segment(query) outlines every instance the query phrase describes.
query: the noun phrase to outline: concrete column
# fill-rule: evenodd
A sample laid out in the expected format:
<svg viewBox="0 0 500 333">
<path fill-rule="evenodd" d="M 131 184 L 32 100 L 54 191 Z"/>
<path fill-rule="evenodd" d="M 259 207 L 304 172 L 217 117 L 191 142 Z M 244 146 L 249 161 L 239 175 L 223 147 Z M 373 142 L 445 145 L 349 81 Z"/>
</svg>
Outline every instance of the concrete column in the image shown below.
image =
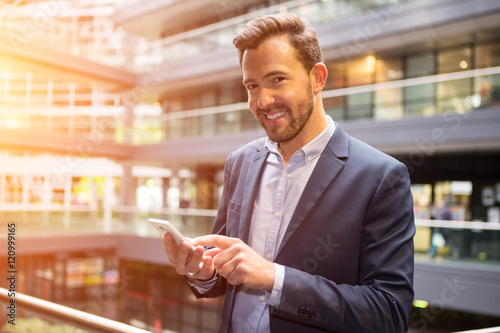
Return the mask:
<svg viewBox="0 0 500 333">
<path fill-rule="evenodd" d="M 163 180 L 162 188 L 162 196 L 163 200 L 162 205 L 163 208 L 168 208 L 168 191 L 170 187 L 170 178 L 165 177 L 161 179 Z"/>
<path fill-rule="evenodd" d="M 52 192 L 51 176 L 49 173 L 45 173 L 44 176 L 43 188 L 42 201 L 42 205 L 44 210 L 49 210 L 52 203 L 52 196 L 53 190 Z"/>
<path fill-rule="evenodd" d="M 122 164 L 123 168 L 123 172 L 121 182 L 120 196 L 121 200 L 121 206 L 136 206 L 136 198 L 137 182 L 134 178 L 132 172 L 133 165 L 127 162 Z"/>
<path fill-rule="evenodd" d="M 22 177 L 22 185 L 21 183 L 22 189 L 22 204 L 23 206 L 27 206 L 29 202 L 28 197 L 28 190 L 29 188 L 32 184 L 32 176 L 30 175 L 24 174 L 20 177 Z"/>
<path fill-rule="evenodd" d="M 133 144 L 133 121 L 134 123 L 133 111 L 135 104 L 130 99 L 126 101 L 125 100 L 124 107 L 123 122 L 124 128 L 124 144 Z"/>
<path fill-rule="evenodd" d="M 95 177 L 91 176 L 89 176 L 89 182 L 90 196 L 89 209 L 92 211 L 97 211 L 98 209 L 98 193 L 97 186 L 95 182 Z"/>
<path fill-rule="evenodd" d="M 64 190 L 64 203 L 65 211 L 69 211 L 71 209 L 72 201 L 71 203 L 72 195 L 72 175 L 68 173 L 65 177 Z"/>
<path fill-rule="evenodd" d="M 111 232 L 112 228 L 112 201 L 114 193 L 112 186 L 112 179 L 111 175 L 107 174 L 105 177 L 104 194 L 104 198 L 103 202 L 104 208 L 104 222 L 103 224 L 104 228 L 104 232 Z"/>
<path fill-rule="evenodd" d="M 187 208 L 187 202 L 185 194 L 186 190 L 186 183 L 185 178 L 179 177 L 179 207 L 182 208 Z"/>
<path fill-rule="evenodd" d="M 121 179 L 120 198 L 120 202 L 121 206 L 133 207 L 137 206 L 136 198 L 137 184 L 137 180 L 133 177 L 132 170 L 133 166 L 131 162 L 122 162 L 123 171 Z M 120 220 L 126 223 L 134 221 L 134 213 L 129 212 L 129 210 L 124 210 L 120 215 Z"/>
<path fill-rule="evenodd" d="M 205 165 L 198 165 L 196 168 L 196 174 L 195 178 L 197 191 L 196 204 L 196 208 L 201 209 L 217 209 L 217 195 L 216 172 L 216 168 L 211 166 Z"/>
<path fill-rule="evenodd" d="M 72 189 L 73 185 L 72 182 L 72 175 L 70 174 L 66 174 L 65 176 L 64 193 L 64 216 L 63 220 L 64 228 L 65 230 L 69 229 L 70 225 L 71 214 L 72 200 Z"/>
</svg>

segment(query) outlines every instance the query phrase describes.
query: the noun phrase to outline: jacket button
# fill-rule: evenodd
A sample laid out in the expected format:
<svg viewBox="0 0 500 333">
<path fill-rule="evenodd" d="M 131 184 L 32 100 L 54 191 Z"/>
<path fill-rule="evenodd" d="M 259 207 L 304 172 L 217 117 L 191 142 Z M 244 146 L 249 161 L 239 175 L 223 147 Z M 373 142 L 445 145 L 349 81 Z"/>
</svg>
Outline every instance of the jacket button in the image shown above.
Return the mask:
<svg viewBox="0 0 500 333">
<path fill-rule="evenodd" d="M 306 311 L 305 307 L 302 306 L 298 309 L 297 314 L 300 316 L 304 316 Z"/>
</svg>

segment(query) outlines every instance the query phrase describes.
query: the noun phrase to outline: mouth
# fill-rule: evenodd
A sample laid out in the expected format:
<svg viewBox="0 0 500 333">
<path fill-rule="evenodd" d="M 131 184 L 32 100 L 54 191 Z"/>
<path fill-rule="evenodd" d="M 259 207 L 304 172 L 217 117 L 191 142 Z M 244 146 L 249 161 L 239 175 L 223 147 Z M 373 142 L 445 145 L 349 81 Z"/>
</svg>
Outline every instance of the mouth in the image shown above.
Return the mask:
<svg viewBox="0 0 500 333">
<path fill-rule="evenodd" d="M 267 119 L 272 120 L 276 119 L 285 115 L 286 113 L 286 111 L 281 111 L 283 112 L 280 112 L 272 114 L 266 114 Z"/>
</svg>

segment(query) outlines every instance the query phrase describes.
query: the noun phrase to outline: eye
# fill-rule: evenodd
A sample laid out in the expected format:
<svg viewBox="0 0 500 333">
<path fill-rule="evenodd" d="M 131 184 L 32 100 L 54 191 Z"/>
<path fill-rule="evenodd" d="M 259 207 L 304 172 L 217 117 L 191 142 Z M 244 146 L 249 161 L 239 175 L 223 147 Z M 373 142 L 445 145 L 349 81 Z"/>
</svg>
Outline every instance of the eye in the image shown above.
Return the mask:
<svg viewBox="0 0 500 333">
<path fill-rule="evenodd" d="M 248 89 L 246 90 L 251 90 L 257 87 L 257 85 L 255 84 L 248 84 L 246 88 Z"/>
<path fill-rule="evenodd" d="M 274 83 L 278 83 L 284 80 L 286 78 L 282 77 L 275 77 L 273 80 Z"/>
</svg>

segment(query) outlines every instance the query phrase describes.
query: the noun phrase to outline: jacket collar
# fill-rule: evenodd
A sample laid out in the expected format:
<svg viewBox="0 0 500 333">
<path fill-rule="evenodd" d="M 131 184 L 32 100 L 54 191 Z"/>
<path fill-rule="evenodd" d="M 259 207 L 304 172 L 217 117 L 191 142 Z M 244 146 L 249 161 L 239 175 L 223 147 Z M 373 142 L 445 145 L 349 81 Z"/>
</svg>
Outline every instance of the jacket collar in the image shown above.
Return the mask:
<svg viewBox="0 0 500 333">
<path fill-rule="evenodd" d="M 348 157 L 349 143 L 349 137 L 336 123 L 336 129 L 325 149 L 319 159 L 317 164 L 308 181 L 291 219 L 291 220 L 282 240 L 277 255 L 278 256 L 282 250 L 309 214 L 320 198 L 343 168 L 345 164 L 344 159 Z"/>
<path fill-rule="evenodd" d="M 262 176 L 262 172 L 269 153 L 263 146 L 251 157 L 245 181 L 245 188 L 242 201 L 242 208 L 239 228 L 238 233 L 239 238 L 248 244 L 253 211 L 260 185 Z"/>
<path fill-rule="evenodd" d="M 305 188 L 290 222 L 280 246 L 279 253 L 293 235 L 339 172 L 343 169 L 345 162 L 342 160 L 348 157 L 349 141 L 349 136 L 335 123 L 336 128 L 335 131 L 320 157 L 316 166 Z M 269 153 L 265 148 L 263 140 L 261 147 L 257 148 L 257 152 L 251 157 L 245 181 L 245 191 L 243 195 L 241 217 L 238 233 L 238 237 L 248 243 L 252 218 L 256 197 L 258 193 L 261 181 L 262 173 L 264 167 Z"/>
</svg>

